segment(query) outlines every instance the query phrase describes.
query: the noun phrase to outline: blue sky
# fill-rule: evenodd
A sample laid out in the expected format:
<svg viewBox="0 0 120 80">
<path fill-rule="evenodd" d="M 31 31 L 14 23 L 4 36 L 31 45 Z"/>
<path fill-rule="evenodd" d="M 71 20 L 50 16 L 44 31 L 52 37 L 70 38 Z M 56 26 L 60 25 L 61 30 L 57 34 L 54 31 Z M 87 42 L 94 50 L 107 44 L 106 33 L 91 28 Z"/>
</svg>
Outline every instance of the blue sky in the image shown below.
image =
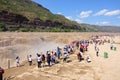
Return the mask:
<svg viewBox="0 0 120 80">
<path fill-rule="evenodd" d="M 51 12 L 55 14 L 59 14 L 63 15 L 67 18 L 71 20 L 77 21 L 79 23 L 86 23 L 90 24 L 103 25 L 111 25 L 120 26 L 120 0 L 33 0 L 33 1 L 38 3 L 40 4 L 51 11 Z"/>
</svg>

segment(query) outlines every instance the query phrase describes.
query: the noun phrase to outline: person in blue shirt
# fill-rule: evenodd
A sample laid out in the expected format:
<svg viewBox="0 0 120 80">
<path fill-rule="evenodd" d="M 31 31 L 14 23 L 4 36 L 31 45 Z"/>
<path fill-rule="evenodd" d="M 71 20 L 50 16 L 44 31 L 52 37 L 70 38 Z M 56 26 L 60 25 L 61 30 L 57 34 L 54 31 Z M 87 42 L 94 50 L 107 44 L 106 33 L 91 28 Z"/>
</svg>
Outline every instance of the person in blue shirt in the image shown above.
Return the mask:
<svg viewBox="0 0 120 80">
<path fill-rule="evenodd" d="M 59 47 L 57 47 L 57 51 L 58 59 L 60 59 L 61 52 Z"/>
</svg>

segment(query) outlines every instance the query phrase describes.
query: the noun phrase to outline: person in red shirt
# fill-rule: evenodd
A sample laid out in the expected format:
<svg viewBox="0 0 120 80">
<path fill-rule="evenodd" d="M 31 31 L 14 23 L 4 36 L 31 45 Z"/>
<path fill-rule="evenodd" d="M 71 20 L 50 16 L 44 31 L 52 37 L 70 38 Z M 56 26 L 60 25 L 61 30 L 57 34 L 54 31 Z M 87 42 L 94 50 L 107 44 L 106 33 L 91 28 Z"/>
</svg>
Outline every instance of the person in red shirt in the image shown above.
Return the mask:
<svg viewBox="0 0 120 80">
<path fill-rule="evenodd" d="M 3 80 L 3 78 L 4 68 L 3 70 L 0 66 L 0 80 Z"/>
<path fill-rule="evenodd" d="M 80 47 L 80 52 L 82 52 L 83 54 L 84 50 L 84 46 L 82 44 Z"/>
</svg>

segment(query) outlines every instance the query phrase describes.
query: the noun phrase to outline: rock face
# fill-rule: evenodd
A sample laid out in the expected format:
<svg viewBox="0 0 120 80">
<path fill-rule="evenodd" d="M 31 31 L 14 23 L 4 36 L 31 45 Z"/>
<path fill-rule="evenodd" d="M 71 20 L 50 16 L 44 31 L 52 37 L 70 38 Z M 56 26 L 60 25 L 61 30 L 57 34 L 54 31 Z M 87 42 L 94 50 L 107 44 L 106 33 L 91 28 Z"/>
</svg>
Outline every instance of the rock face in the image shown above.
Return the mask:
<svg viewBox="0 0 120 80">
<path fill-rule="evenodd" d="M 58 21 L 53 22 L 50 20 L 48 20 L 44 21 L 39 18 L 34 18 L 34 19 L 30 21 L 25 17 L 19 14 L 12 13 L 4 10 L 1 10 L 0 13 L 0 21 L 3 22 L 9 22 L 18 23 L 27 24 L 34 25 L 47 26 L 59 26 L 63 24 L 59 22 L 56 22 Z"/>
<path fill-rule="evenodd" d="M 1 11 L 0 12 L 0 21 L 7 22 L 21 23 L 26 22 L 24 21 L 29 21 L 27 18 L 19 14 L 16 14 L 3 10 Z"/>
<path fill-rule="evenodd" d="M 37 29 L 41 30 L 42 29 L 47 30 L 53 27 L 59 27 L 63 29 L 67 28 L 68 29 L 79 29 L 75 26 L 77 25 L 71 26 L 69 26 L 57 21 L 46 20 L 44 21 L 37 17 L 32 20 L 30 20 L 23 16 L 23 15 L 12 13 L 8 11 L 4 10 L 0 10 L 0 22 L 4 22 L 5 24 L 5 26 L 6 30 L 10 31 L 9 30 L 15 31 L 20 29 L 21 28 L 26 28 L 28 31 L 28 29 L 32 29 L 37 30 L 35 29 L 39 30 Z"/>
</svg>

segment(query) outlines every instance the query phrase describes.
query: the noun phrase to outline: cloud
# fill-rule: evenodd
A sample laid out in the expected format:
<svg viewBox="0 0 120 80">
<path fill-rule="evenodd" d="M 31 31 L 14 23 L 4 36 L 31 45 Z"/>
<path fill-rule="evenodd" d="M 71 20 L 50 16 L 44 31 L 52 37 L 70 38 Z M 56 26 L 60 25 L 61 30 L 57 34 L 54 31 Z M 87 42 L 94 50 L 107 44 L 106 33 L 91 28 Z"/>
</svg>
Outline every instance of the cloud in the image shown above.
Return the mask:
<svg viewBox="0 0 120 80">
<path fill-rule="evenodd" d="M 106 9 L 102 9 L 104 10 L 101 10 L 95 14 L 94 15 L 94 16 L 98 16 L 103 15 L 109 11 Z"/>
<path fill-rule="evenodd" d="M 102 21 L 104 22 L 96 22 L 97 25 L 110 25 L 111 23 L 107 21 Z"/>
<path fill-rule="evenodd" d="M 113 16 L 120 15 L 120 10 L 113 10 L 115 11 L 110 11 L 104 14 L 107 16 Z"/>
<path fill-rule="evenodd" d="M 79 19 L 75 19 L 76 22 L 80 23 L 84 22 L 83 21 Z"/>
<path fill-rule="evenodd" d="M 101 10 L 95 14 L 93 15 L 96 16 L 102 16 L 100 15 L 109 16 L 113 16 L 120 15 L 120 10 L 116 10 L 110 11 L 106 9 L 102 9 L 104 10 Z"/>
<path fill-rule="evenodd" d="M 72 16 L 65 16 L 67 19 L 72 20 Z"/>
<path fill-rule="evenodd" d="M 89 17 L 90 13 L 92 13 L 92 11 L 90 10 L 88 11 L 82 11 L 79 16 L 79 18 L 85 18 Z"/>
<path fill-rule="evenodd" d="M 57 14 L 61 15 L 63 13 L 59 12 Z"/>
</svg>

